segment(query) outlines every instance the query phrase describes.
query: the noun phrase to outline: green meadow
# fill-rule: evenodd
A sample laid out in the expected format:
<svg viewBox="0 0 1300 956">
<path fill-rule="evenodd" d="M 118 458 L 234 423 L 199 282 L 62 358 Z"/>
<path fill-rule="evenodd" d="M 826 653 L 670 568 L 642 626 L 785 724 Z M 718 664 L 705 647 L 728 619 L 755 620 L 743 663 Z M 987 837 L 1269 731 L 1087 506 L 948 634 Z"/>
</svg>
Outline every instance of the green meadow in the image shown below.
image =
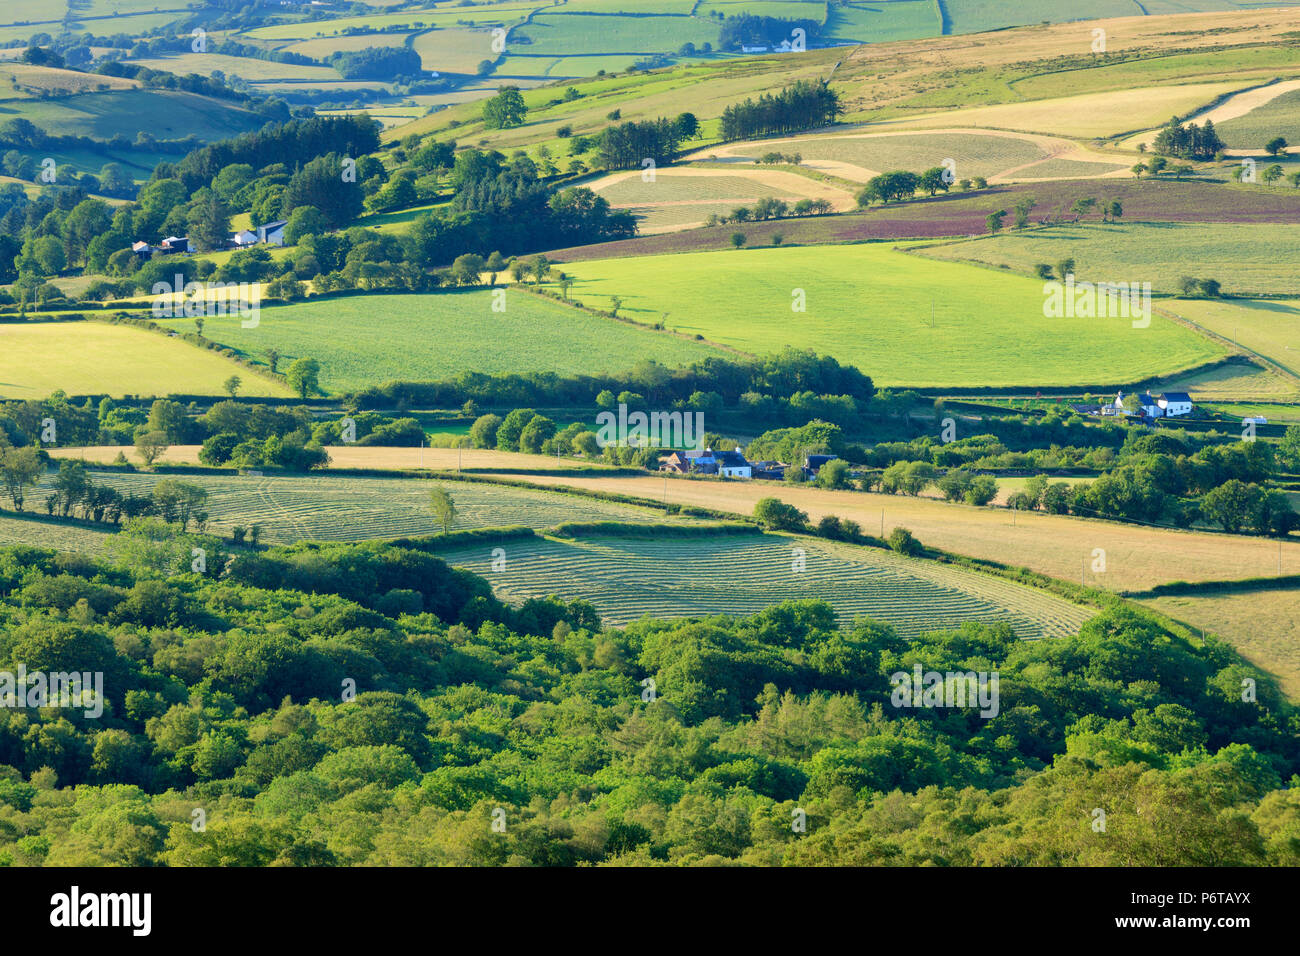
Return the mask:
<svg viewBox="0 0 1300 956">
<path fill-rule="evenodd" d="M 570 295 L 592 306 L 608 308 L 614 295 L 622 299 L 620 314 L 645 322 L 664 321 L 666 326 L 753 353 L 770 353 L 788 345 L 827 353 L 861 368 L 881 385 L 929 387 L 958 386 L 1077 385 L 1122 383 L 1168 373 L 1218 359 L 1221 349 L 1191 330 L 1155 315 L 1147 328 L 1133 328 L 1129 319 L 1044 318 L 1043 282 L 1001 271 L 929 259 L 880 244 L 768 248 L 579 262 L 563 266 L 576 280 Z M 796 311 L 802 291 L 804 311 Z"/>
<path fill-rule="evenodd" d="M 298 357 L 313 357 L 322 364 L 321 385 L 330 395 L 391 381 L 433 381 L 451 378 L 464 371 L 492 374 L 554 372 L 561 375 L 625 372 L 641 359 L 650 358 L 672 367 L 723 354 L 717 347 L 598 316 L 515 289 L 505 289 L 505 312 L 493 312 L 494 292 L 485 290 L 414 295 L 369 295 L 330 299 L 262 309 L 258 327 L 245 330 L 239 318 L 212 317 L 205 321 L 204 335 L 256 361 L 264 361 L 269 348 L 281 353 L 281 370 Z M 193 320 L 179 319 L 160 323 L 189 331 Z"/>
</svg>

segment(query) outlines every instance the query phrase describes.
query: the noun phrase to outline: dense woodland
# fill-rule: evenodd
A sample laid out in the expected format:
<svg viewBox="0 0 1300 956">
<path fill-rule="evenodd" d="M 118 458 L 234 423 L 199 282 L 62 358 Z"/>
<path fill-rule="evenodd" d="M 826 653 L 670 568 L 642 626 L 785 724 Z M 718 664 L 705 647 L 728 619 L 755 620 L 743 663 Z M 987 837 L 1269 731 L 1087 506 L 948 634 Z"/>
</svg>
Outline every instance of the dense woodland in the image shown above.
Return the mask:
<svg viewBox="0 0 1300 956">
<path fill-rule="evenodd" d="M 1297 714 L 1262 680 L 1255 701 L 1242 685 L 1254 676 L 1225 644 L 1194 645 L 1144 614 L 1118 606 L 1100 614 L 1072 639 L 1022 643 L 1005 627 L 974 626 L 905 643 L 889 628 L 863 621 L 841 630 L 820 602 L 785 603 L 750 618 L 640 622 L 623 629 L 601 629 L 588 605 L 533 601 L 514 611 L 495 601 L 486 582 L 413 548 L 363 544 L 281 548 L 208 562 L 208 575 L 171 573 L 204 537 L 159 533 L 155 521 L 119 535 L 107 563 L 28 548 L 0 551 L 0 668 L 102 671 L 106 711 L 98 720 L 71 709 L 0 709 L 0 859 L 13 864 L 231 865 L 692 863 L 897 864 L 1300 864 Z M 888 676 L 918 663 L 928 670 L 1000 672 L 1000 709 L 990 720 L 968 709 L 896 709 Z"/>
</svg>

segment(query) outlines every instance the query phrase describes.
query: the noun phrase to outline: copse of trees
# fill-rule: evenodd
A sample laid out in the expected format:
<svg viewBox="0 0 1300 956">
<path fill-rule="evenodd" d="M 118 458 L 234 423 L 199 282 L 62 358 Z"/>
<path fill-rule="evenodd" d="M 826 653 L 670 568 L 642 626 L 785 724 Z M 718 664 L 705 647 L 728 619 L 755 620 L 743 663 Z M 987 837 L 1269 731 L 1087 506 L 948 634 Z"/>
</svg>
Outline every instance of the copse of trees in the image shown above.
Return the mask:
<svg viewBox="0 0 1300 956">
<path fill-rule="evenodd" d="M 677 157 L 680 145 L 687 135 L 685 131 L 689 124 L 682 121 L 680 116 L 676 121 L 661 117 L 654 120 L 630 121 L 607 127 L 598 137 L 596 163 L 607 169 L 641 169 L 648 159 L 656 165 L 667 165 Z"/>
<path fill-rule="evenodd" d="M 820 35 L 821 23 L 809 18 L 790 19 L 742 13 L 725 18 L 723 22 L 719 38 L 719 49 L 734 50 L 744 47 L 768 46 L 773 47 L 780 45 L 783 41 L 793 42 L 793 30 L 800 29 L 804 30 L 806 43 L 814 40 Z"/>
<path fill-rule="evenodd" d="M 1184 124 L 1174 116 L 1156 137 L 1153 148 L 1156 153 L 1192 160 L 1207 161 L 1212 159 L 1226 147 L 1214 128 L 1212 120 L 1207 119 L 1202 127 L 1195 123 Z"/>
<path fill-rule="evenodd" d="M 752 98 L 725 108 L 721 118 L 720 135 L 724 141 L 785 134 L 832 124 L 841 111 L 837 94 L 823 83 L 811 81 L 798 81 L 776 93 L 763 94 L 756 100 Z"/>
<path fill-rule="evenodd" d="M 358 50 L 339 50 L 327 57 L 326 64 L 336 69 L 345 80 L 379 79 L 390 82 L 395 80 L 401 82 L 419 78 L 424 74 L 420 54 L 413 49 L 403 46 L 391 47 L 369 47 Z"/>
</svg>

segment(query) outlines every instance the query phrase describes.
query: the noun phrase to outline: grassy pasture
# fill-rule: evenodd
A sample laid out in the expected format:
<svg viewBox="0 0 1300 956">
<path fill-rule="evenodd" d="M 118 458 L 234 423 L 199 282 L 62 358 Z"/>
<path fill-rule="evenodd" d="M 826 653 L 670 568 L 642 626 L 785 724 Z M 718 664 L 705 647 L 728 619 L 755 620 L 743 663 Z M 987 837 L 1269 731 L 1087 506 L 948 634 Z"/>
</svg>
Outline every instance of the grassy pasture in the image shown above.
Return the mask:
<svg viewBox="0 0 1300 956">
<path fill-rule="evenodd" d="M 828 38 L 876 43 L 940 35 L 941 26 L 937 5 L 929 0 L 892 0 L 886 3 L 831 4 L 823 36 Z"/>
<path fill-rule="evenodd" d="M 657 511 L 551 492 L 467 482 L 313 476 L 252 476 L 216 474 L 182 476 L 182 480 L 204 487 L 208 492 L 209 529 L 226 535 L 235 526 L 261 525 L 263 541 L 288 544 L 299 540 L 357 540 L 430 535 L 442 532 L 429 507 L 429 493 L 437 486 L 445 487 L 455 500 L 457 515 L 454 530 L 524 524 L 539 529 L 570 521 L 660 522 L 666 519 Z M 161 475 L 104 471 L 91 473 L 94 480 L 128 493 L 147 496 Z M 32 495 L 32 501 L 45 498 L 50 476 Z"/>
<path fill-rule="evenodd" d="M 404 33 L 383 33 L 354 36 L 344 36 L 326 37 L 300 41 L 276 48 L 284 51 L 296 53 L 318 59 L 324 59 L 334 52 L 359 50 L 369 48 L 402 47 L 410 34 Z"/>
<path fill-rule="evenodd" d="M 609 537 L 517 543 L 508 548 L 505 570 L 492 570 L 490 549 L 447 552 L 445 559 L 487 577 L 502 595 L 514 600 L 558 594 L 590 600 L 606 620 L 620 625 L 645 615 L 663 617 L 753 613 L 785 599 L 821 599 L 833 604 L 844 626 L 860 616 L 887 622 L 907 637 L 972 621 L 1006 621 L 1026 639 L 1071 634 L 1094 613 L 1047 594 L 1001 580 L 872 549 L 831 545 L 812 539 L 779 535 L 650 539 Z M 804 551 L 805 570 L 795 572 L 796 548 Z"/>
<path fill-rule="evenodd" d="M 562 374 L 627 371 L 641 358 L 653 358 L 673 367 L 720 353 L 712 346 L 590 315 L 564 305 L 513 290 L 506 292 L 506 312 L 492 312 L 493 292 L 483 291 L 424 295 L 358 296 L 263 309 L 259 326 L 245 330 L 237 318 L 213 317 L 206 320 L 204 335 L 258 361 L 270 347 L 280 351 L 283 363 L 308 355 L 322 362 L 321 386 L 331 393 L 394 381 L 436 381 L 470 370 L 494 374 L 548 370 Z M 161 320 L 178 328 L 192 327 L 192 320 Z"/>
<path fill-rule="evenodd" d="M 544 2 L 510 2 L 469 7 L 450 6 L 436 9 L 411 9 L 393 14 L 379 14 L 283 24 L 255 28 L 242 35 L 257 40 L 292 40 L 339 35 L 348 29 L 365 28 L 378 29 L 408 25 L 415 29 L 419 22 L 429 27 L 451 28 L 463 23 L 507 24 L 522 20 L 530 11 L 548 5 Z"/>
<path fill-rule="evenodd" d="M 1222 96 L 1250 85 L 1245 79 L 1234 82 L 1213 82 L 1112 90 L 1016 103 L 969 107 L 923 115 L 895 124 L 904 127 L 985 127 L 1027 131 L 1079 138 L 1105 138 L 1136 130 L 1151 130 L 1168 121 L 1170 115 L 1185 115 L 1196 111 Z"/>
<path fill-rule="evenodd" d="M 994 0 L 945 0 L 945 5 L 951 25 L 951 32 L 955 34 L 972 33 L 998 29 L 1026 22 L 1028 10 Z M 1083 17 L 1089 18 L 1137 16 L 1143 11 L 1131 0 L 1094 0 L 1086 5 L 1086 12 L 1082 11 L 1077 0 L 1039 0 L 1033 5 L 1032 21 L 1051 21 L 1074 20 Z"/>
<path fill-rule="evenodd" d="M 622 296 L 624 314 L 641 321 L 657 320 L 667 312 L 666 326 L 759 354 L 789 345 L 827 352 L 866 371 L 881 385 L 943 386 L 1080 385 L 1124 382 L 1176 371 L 1217 358 L 1220 350 L 1193 332 L 1158 317 L 1146 329 L 1133 329 L 1127 319 L 1044 319 L 1042 283 L 1029 278 L 904 254 L 883 243 L 815 247 L 775 248 L 577 262 L 564 266 L 577 280 L 570 294 L 584 303 L 607 308 L 612 295 Z M 794 312 L 795 290 L 806 293 L 806 312 Z M 780 224 L 761 224 L 776 231 Z"/>
<path fill-rule="evenodd" d="M 1277 678 L 1281 689 L 1292 699 L 1300 699 L 1300 616 L 1296 612 L 1300 591 L 1280 589 L 1235 594 L 1173 595 L 1144 600 L 1140 602 L 1178 620 L 1184 621 L 1218 635 L 1229 642 L 1251 663 Z"/>
<path fill-rule="evenodd" d="M 1287 293 L 1295 290 L 1293 277 L 1278 269 L 1300 242 L 1300 225 L 1160 223 L 1105 224 L 1090 222 L 1039 228 L 926 248 L 924 254 L 941 260 L 978 262 L 1032 276 L 1035 263 L 1055 263 L 1070 256 L 1076 260 L 1076 277 L 1089 281 L 1150 281 L 1155 292 L 1177 293 L 1181 276 L 1218 278 L 1225 293 L 1237 295 Z"/>
<path fill-rule="evenodd" d="M 713 201 L 744 203 L 766 196 L 780 196 L 788 194 L 758 179 L 721 173 L 715 176 L 690 176 L 662 175 L 647 183 L 637 174 L 600 186 L 596 190 L 614 206 L 621 206 L 686 201 Z"/>
<path fill-rule="evenodd" d="M 232 374 L 240 375 L 244 382 L 242 393 L 252 396 L 290 395 L 289 389 L 246 371 L 219 355 L 158 334 L 129 327 L 87 321 L 13 324 L 0 324 L 0 397 L 21 399 L 44 397 L 61 388 L 70 395 L 91 394 L 162 396 L 170 393 L 222 395 L 222 383 Z"/>
<path fill-rule="evenodd" d="M 1007 178 L 1015 181 L 1026 180 L 1050 180 L 1101 177 L 1129 170 L 1130 166 L 1056 158 L 1037 163 L 1009 174 Z"/>
<path fill-rule="evenodd" d="M 1166 304 L 1169 310 L 1237 343 L 1265 357 L 1300 379 L 1300 299 L 1256 300 L 1243 299 L 1228 301 L 1194 300 L 1176 300 Z"/>
<path fill-rule="evenodd" d="M 416 37 L 413 44 L 415 51 L 420 54 L 423 68 L 440 72 L 473 74 L 481 60 L 494 59 L 498 55 L 491 50 L 493 39 L 490 28 L 471 29 L 462 27 L 424 32 Z"/>
</svg>

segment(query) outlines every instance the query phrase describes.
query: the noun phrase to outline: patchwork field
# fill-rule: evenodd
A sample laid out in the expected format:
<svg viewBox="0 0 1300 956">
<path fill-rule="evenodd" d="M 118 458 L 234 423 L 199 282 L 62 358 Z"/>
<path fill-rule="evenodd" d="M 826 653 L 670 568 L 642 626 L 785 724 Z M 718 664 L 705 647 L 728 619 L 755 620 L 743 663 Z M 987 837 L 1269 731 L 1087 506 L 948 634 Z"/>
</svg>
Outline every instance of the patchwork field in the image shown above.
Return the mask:
<svg viewBox="0 0 1300 956">
<path fill-rule="evenodd" d="M 432 381 L 450 378 L 467 369 L 492 374 L 546 370 L 562 374 L 626 371 L 641 358 L 653 358 L 669 366 L 680 366 L 721 352 L 714 347 L 589 314 L 519 291 L 506 291 L 506 312 L 493 312 L 493 292 L 481 291 L 424 295 L 359 296 L 264 309 L 257 329 L 243 329 L 238 318 L 213 317 L 206 321 L 204 335 L 260 362 L 269 348 L 278 349 L 284 363 L 303 356 L 315 357 L 322 365 L 321 387 L 332 393 L 393 381 Z M 161 323 L 188 329 L 191 320 L 165 320 Z"/>
<path fill-rule="evenodd" d="M 1300 225 L 1257 225 L 1172 223 L 1110 223 L 1086 222 L 1014 232 L 926 248 L 922 254 L 941 260 L 974 262 L 1032 275 L 1036 263 L 1054 264 L 1066 258 L 1075 258 L 1077 279 L 1091 281 L 1127 281 L 1150 282 L 1154 292 L 1177 293 L 1181 276 L 1218 279 L 1225 294 L 1237 295 L 1294 293 L 1294 278 L 1277 268 L 1300 244 Z"/>
<path fill-rule="evenodd" d="M 643 322 L 663 320 L 667 326 L 754 353 L 769 352 L 788 345 L 830 353 L 861 368 L 882 385 L 940 386 L 1110 385 L 1173 372 L 1218 358 L 1220 349 L 1192 331 L 1156 316 L 1148 328 L 1133 329 L 1128 319 L 1044 319 L 1042 283 L 1030 278 L 905 254 L 883 243 L 819 247 L 774 248 L 579 262 L 564 266 L 577 279 L 570 296 L 605 309 L 614 295 L 622 298 L 622 313 Z M 802 289 L 807 310 L 794 311 Z"/>
<path fill-rule="evenodd" d="M 662 512 L 559 493 L 467 482 L 313 476 L 265 476 L 218 474 L 177 475 L 180 480 L 202 486 L 208 491 L 209 531 L 226 534 L 235 526 L 260 525 L 263 541 L 288 544 L 298 540 L 358 540 L 430 535 L 443 531 L 429 508 L 429 494 L 436 486 L 447 489 L 455 501 L 457 517 L 453 530 L 525 524 L 540 529 L 571 521 L 663 522 Z M 163 475 L 92 470 L 91 478 L 125 493 L 147 495 Z M 30 494 L 30 501 L 42 500 L 51 487 L 52 475 Z M 31 523 L 33 528 L 43 529 L 48 526 Z"/>
<path fill-rule="evenodd" d="M 222 384 L 232 373 L 243 379 L 241 394 L 248 396 L 284 396 L 292 392 L 272 381 L 250 373 L 220 355 L 159 334 L 128 327 L 90 321 L 11 324 L 0 324 L 0 398 L 42 398 L 60 389 L 71 395 L 95 394 L 157 396 L 171 394 L 222 394 Z"/>
<path fill-rule="evenodd" d="M 844 626 L 861 616 L 891 624 L 907 637 L 971 621 L 1006 621 L 1024 639 L 1070 635 L 1094 613 L 1035 589 L 878 550 L 825 544 L 815 539 L 778 535 L 649 539 L 611 537 L 517 542 L 506 547 L 505 570 L 493 570 L 490 548 L 448 552 L 444 559 L 487 577 L 502 596 L 515 601 L 554 594 L 590 600 L 606 620 L 619 625 L 646 615 L 665 617 L 752 613 L 783 600 L 820 599 L 833 604 Z M 804 571 L 793 570 L 801 549 Z"/>
<path fill-rule="evenodd" d="M 517 44 L 533 55 L 571 56 L 585 54 L 673 52 L 687 42 L 699 47 L 705 43 L 718 44 L 721 27 L 718 22 L 705 18 L 602 15 L 584 16 L 540 13 L 533 16 L 529 23 L 512 31 L 506 50 Z"/>
</svg>

